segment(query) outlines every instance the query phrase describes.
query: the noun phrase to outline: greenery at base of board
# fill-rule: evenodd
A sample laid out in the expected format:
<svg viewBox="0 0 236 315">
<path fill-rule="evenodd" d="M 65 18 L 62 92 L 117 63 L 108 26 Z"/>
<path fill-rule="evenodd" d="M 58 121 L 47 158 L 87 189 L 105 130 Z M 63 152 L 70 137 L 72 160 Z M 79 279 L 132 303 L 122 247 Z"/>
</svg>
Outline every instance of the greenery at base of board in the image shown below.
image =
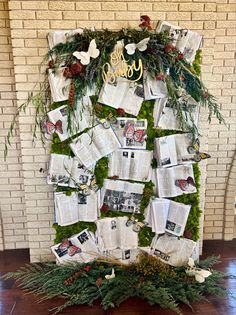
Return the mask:
<svg viewBox="0 0 236 315">
<path fill-rule="evenodd" d="M 74 263 L 57 265 L 53 262 L 33 264 L 29 264 L 14 272 L 7 273 L 3 279 L 15 279 L 20 287 L 28 292 L 40 297 L 40 301 L 51 299 L 58 297 L 63 297 L 65 302 L 51 310 L 55 314 L 62 312 L 69 306 L 85 304 L 92 305 L 98 298 L 103 309 L 107 309 L 118 306 L 124 301 L 131 297 L 138 297 L 145 300 L 152 305 L 158 304 L 162 309 L 169 309 L 178 314 L 182 314 L 182 309 L 177 305 L 181 302 L 191 307 L 191 303 L 203 300 L 210 294 L 221 297 L 227 297 L 227 290 L 223 287 L 222 282 L 225 276 L 223 273 L 212 269 L 213 265 L 218 262 L 218 257 L 208 257 L 205 261 L 195 262 L 196 267 L 210 270 L 211 274 L 201 283 L 197 282 L 194 276 L 190 276 L 186 272 L 188 269 L 187 265 L 180 267 L 173 267 L 148 254 L 140 254 L 139 258 L 136 262 L 127 265 L 121 264 L 114 259 L 108 260 L 104 257 L 100 257 L 96 260 L 86 264 Z M 114 277 L 110 279 L 106 277 L 111 274 L 114 269 Z"/>
</svg>

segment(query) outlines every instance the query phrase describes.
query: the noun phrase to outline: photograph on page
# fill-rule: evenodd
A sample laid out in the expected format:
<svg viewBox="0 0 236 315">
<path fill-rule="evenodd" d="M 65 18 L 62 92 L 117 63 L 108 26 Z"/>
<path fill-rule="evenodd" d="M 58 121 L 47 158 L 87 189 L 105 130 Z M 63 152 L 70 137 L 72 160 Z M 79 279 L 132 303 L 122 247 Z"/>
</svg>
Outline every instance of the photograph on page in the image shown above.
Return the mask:
<svg viewBox="0 0 236 315">
<path fill-rule="evenodd" d="M 147 127 L 147 121 L 146 119 L 142 119 L 138 120 L 135 118 L 118 117 L 116 123 L 112 125 L 112 127 L 120 142 L 122 148 L 139 149 L 146 149 Z"/>
<path fill-rule="evenodd" d="M 144 186 L 144 184 L 132 183 L 127 182 L 118 180 L 113 180 L 105 179 L 101 194 L 101 204 L 107 205 L 109 210 L 116 211 L 126 212 L 131 213 L 140 213 L 140 208 L 142 197 Z"/>
</svg>

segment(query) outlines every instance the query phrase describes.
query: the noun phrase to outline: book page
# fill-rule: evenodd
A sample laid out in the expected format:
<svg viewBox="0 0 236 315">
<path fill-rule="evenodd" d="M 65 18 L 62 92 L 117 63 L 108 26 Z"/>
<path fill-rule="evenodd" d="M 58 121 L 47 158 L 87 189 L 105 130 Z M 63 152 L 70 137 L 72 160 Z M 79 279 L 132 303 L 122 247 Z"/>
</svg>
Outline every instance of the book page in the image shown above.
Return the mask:
<svg viewBox="0 0 236 315">
<path fill-rule="evenodd" d="M 188 260 L 191 256 L 196 245 L 196 244 L 193 240 L 183 238 L 179 239 L 174 236 L 165 235 L 158 237 L 153 247 L 153 255 L 157 256 L 160 259 L 164 262 L 170 265 L 178 267 L 178 266 L 182 266 L 187 264 Z"/>
<path fill-rule="evenodd" d="M 176 185 L 176 180 L 187 180 L 188 177 L 191 177 L 194 181 L 194 177 L 192 165 L 191 164 L 189 165 L 184 165 L 174 166 L 170 168 L 157 168 L 156 172 L 157 180 L 158 196 L 162 198 L 163 197 L 173 197 L 184 194 L 194 193 L 197 191 L 195 187 L 187 183 L 184 186 L 184 190 L 182 189 Z"/>
<path fill-rule="evenodd" d="M 113 84 L 109 83 L 105 83 L 102 88 L 99 97 L 98 102 L 108 105 L 114 108 L 122 108 L 128 113 L 137 116 L 141 107 L 143 100 L 143 96 L 141 91 L 143 87 L 135 83 L 124 78 L 117 78 L 117 81 Z"/>
<path fill-rule="evenodd" d="M 176 144 L 175 141 L 175 135 L 171 135 L 169 136 L 162 137 L 154 139 L 154 145 L 155 151 L 154 149 L 155 154 L 154 155 L 157 160 L 159 167 L 169 167 L 177 164 Z"/>
<path fill-rule="evenodd" d="M 126 223 L 128 219 L 128 217 L 119 217 L 119 247 L 122 249 L 126 249 L 137 248 L 138 246 L 138 233 L 133 231 L 132 226 L 126 226 Z"/>
<path fill-rule="evenodd" d="M 192 135 L 190 134 L 177 134 L 176 136 L 175 134 L 175 139 L 176 149 L 178 164 L 189 163 L 193 163 L 193 157 L 194 155 L 189 153 L 188 151 L 188 147 L 192 146 Z"/>
<path fill-rule="evenodd" d="M 147 121 L 146 119 L 142 119 L 138 120 L 136 118 L 118 117 L 116 123 L 112 125 L 112 127 L 116 135 L 120 142 L 122 148 L 139 149 L 146 149 L 146 143 L 147 125 Z"/>
<path fill-rule="evenodd" d="M 158 98 L 155 100 L 153 113 L 154 121 L 154 127 L 158 127 L 158 124 L 161 117 L 166 104 L 168 99 L 167 97 L 163 98 Z"/>
<path fill-rule="evenodd" d="M 113 217 L 115 218 L 106 218 L 98 220 L 97 219 L 96 225 L 97 223 L 97 229 L 96 233 L 98 241 L 98 246 L 100 250 L 101 251 L 112 250 L 118 247 L 120 243 L 119 238 L 119 221 L 118 217 Z"/>
<path fill-rule="evenodd" d="M 91 191 L 90 195 L 87 196 L 78 194 L 78 217 L 79 221 L 91 222 L 95 222 L 98 218 L 98 211 L 100 203 L 100 194 L 99 190 L 98 192 Z"/>
<path fill-rule="evenodd" d="M 101 198 L 101 204 L 105 204 L 109 206 L 109 210 L 115 211 L 119 211 L 133 213 L 140 213 L 140 207 L 144 186 L 143 184 L 131 183 L 123 181 L 104 179 L 104 185 L 102 189 Z"/>
<path fill-rule="evenodd" d="M 161 80 L 157 80 L 145 71 L 144 72 L 143 78 L 144 84 L 144 90 L 145 100 L 150 100 L 160 98 L 166 98 L 167 96 L 167 89 L 166 84 L 165 82 Z"/>
<path fill-rule="evenodd" d="M 73 152 L 80 161 L 84 165 L 88 168 L 93 165 L 101 158 L 109 154 L 119 148 L 120 148 L 120 144 L 118 140 L 111 127 L 106 129 L 101 125 L 99 124 L 88 132 L 83 134 L 74 140 L 70 145 Z"/>
<path fill-rule="evenodd" d="M 70 177 L 73 160 L 72 158 L 66 155 L 58 154 L 51 154 L 50 159 L 48 172 L 47 179 L 47 183 L 50 184 L 54 184 L 60 186 L 68 186 L 70 181 Z"/>
<path fill-rule="evenodd" d="M 86 260 L 85 262 L 91 261 L 98 257 L 98 250 L 93 233 L 92 233 L 86 229 L 79 233 L 72 236 L 68 239 L 70 240 L 72 244 L 76 246 L 82 250 L 82 254 L 84 255 L 84 260 Z"/>
<path fill-rule="evenodd" d="M 156 233 L 157 234 L 161 234 L 165 233 L 166 224 L 168 216 L 170 201 L 171 200 L 165 199 L 156 198 L 152 200 L 151 199 L 149 210 L 147 214 L 147 216 L 145 216 L 145 221 L 147 221 L 152 229 L 152 231 Z"/>
<path fill-rule="evenodd" d="M 103 126 L 99 124 L 92 130 L 93 134 L 92 135 L 92 140 L 93 140 L 100 155 L 99 159 L 111 153 L 116 150 L 121 146 L 118 139 L 115 134 L 112 128 L 111 127 L 107 129 L 103 127 Z"/>
<path fill-rule="evenodd" d="M 180 203 L 172 201 L 171 200 L 169 207 L 169 211 L 167 220 L 166 225 L 166 232 L 170 233 L 174 235 L 179 236 L 183 235 L 187 221 L 191 206 L 192 205 L 187 205 Z"/>
<path fill-rule="evenodd" d="M 75 223 L 78 222 L 78 202 L 77 195 L 74 191 L 70 196 L 64 194 L 63 192 L 56 192 L 54 193 L 55 203 L 55 211 L 57 215 L 56 216 L 58 220 L 58 225 L 63 226 L 67 226 Z"/>
<path fill-rule="evenodd" d="M 59 69 L 58 68 L 55 74 L 54 71 L 50 69 L 48 71 L 48 77 L 51 93 L 52 101 L 55 102 L 65 101 L 68 100 L 69 90 L 70 83 L 71 81 L 70 79 L 66 79 L 63 75 L 64 68 L 63 67 Z"/>
<path fill-rule="evenodd" d="M 90 186 L 92 181 L 95 177 L 94 176 L 94 167 L 87 168 L 83 165 L 79 159 L 75 157 L 74 159 L 73 157 L 73 161 L 71 169 L 71 176 L 69 184 L 69 186 L 74 188 L 78 187 L 78 189 L 82 185 Z"/>
<path fill-rule="evenodd" d="M 142 150 L 129 150 L 121 149 L 112 153 L 109 159 L 109 174 L 108 172 L 109 177 L 117 176 L 121 179 L 128 179 L 138 181 L 149 181 L 151 176 L 152 151 Z M 142 162 L 145 161 L 145 163 Z"/>
</svg>

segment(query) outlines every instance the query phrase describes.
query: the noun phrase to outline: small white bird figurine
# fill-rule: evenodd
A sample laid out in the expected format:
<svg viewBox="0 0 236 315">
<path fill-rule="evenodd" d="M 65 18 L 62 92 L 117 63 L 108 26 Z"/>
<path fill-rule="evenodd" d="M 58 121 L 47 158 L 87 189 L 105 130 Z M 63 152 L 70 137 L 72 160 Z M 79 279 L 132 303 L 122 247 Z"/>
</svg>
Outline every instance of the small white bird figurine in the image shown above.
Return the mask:
<svg viewBox="0 0 236 315">
<path fill-rule="evenodd" d="M 114 268 L 112 268 L 112 271 L 111 275 L 107 274 L 109 275 L 105 275 L 105 279 L 109 280 L 115 278 L 115 273 Z"/>
<path fill-rule="evenodd" d="M 86 65 L 88 65 L 90 62 L 90 58 L 94 58 L 94 59 L 98 57 L 100 53 L 99 49 L 97 49 L 96 43 L 95 39 L 94 39 L 90 41 L 89 47 L 87 52 L 81 51 L 76 51 L 72 54 L 79 60 L 80 60 L 81 64 Z"/>
<path fill-rule="evenodd" d="M 208 277 L 212 274 L 210 271 L 199 268 L 196 267 L 193 259 L 190 257 L 188 261 L 188 269 L 186 269 L 186 273 L 191 276 L 195 276 L 195 280 L 200 283 L 202 283 L 206 280 L 204 279 Z"/>
</svg>

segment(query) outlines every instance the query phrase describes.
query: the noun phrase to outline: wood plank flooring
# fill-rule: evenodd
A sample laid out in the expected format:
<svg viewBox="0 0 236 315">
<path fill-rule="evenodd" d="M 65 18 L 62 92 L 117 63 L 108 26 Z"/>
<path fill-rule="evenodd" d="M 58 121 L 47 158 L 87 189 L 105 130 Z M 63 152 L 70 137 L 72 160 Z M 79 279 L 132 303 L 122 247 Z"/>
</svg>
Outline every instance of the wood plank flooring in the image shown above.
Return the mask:
<svg viewBox="0 0 236 315">
<path fill-rule="evenodd" d="M 17 288 L 13 280 L 4 281 L 0 279 L 0 315 L 47 315 L 51 314 L 50 309 L 63 302 L 63 300 L 57 299 L 38 304 L 37 299 L 31 295 L 25 295 L 21 290 Z M 98 300 L 92 307 L 84 306 L 72 307 L 60 314 L 64 315 L 150 315 L 174 315 L 175 313 L 168 310 L 164 310 L 157 306 L 150 306 L 144 301 L 136 298 L 132 298 L 121 304 L 119 308 L 116 308 L 105 311 L 101 309 Z M 236 275 L 236 239 L 228 242 L 220 241 L 204 241 L 204 247 L 203 258 L 210 255 L 221 255 L 221 263 L 214 267 L 220 270 Z M 209 297 L 209 302 L 205 301 L 193 304 L 193 311 L 186 306 L 180 305 L 184 315 L 236 315 L 236 302 L 231 295 L 224 299 Z M 0 253 L 0 275 L 10 271 L 14 271 L 29 261 L 29 255 L 28 250 L 8 250 Z M 226 286 L 236 297 L 236 279 L 229 279 L 224 282 Z"/>
</svg>

